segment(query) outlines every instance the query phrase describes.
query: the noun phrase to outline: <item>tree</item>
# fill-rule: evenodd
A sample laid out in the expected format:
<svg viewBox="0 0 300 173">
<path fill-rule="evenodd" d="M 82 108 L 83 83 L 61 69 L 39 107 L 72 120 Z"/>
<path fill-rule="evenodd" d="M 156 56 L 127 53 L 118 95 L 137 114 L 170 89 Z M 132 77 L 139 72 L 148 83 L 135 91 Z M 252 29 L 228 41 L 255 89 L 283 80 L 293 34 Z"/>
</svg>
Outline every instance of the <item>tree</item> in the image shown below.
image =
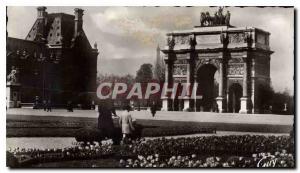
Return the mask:
<svg viewBox="0 0 300 173">
<path fill-rule="evenodd" d="M 164 82 L 165 80 L 165 66 L 164 62 L 161 57 L 160 54 L 160 49 L 158 45 L 157 50 L 157 55 L 156 60 L 154 66 L 154 75 L 155 79 L 159 81 L 160 82 Z"/>
<path fill-rule="evenodd" d="M 142 92 L 145 93 L 147 85 L 147 83 L 152 81 L 153 79 L 153 68 L 152 64 L 146 63 L 141 65 L 139 70 L 137 71 L 136 78 L 136 82 L 141 83 L 142 87 Z M 145 99 L 143 98 L 136 103 L 138 103 L 138 107 L 143 106 L 148 106 L 150 101 L 149 99 Z"/>
<path fill-rule="evenodd" d="M 123 94 L 121 94 L 117 95 L 117 97 L 114 101 L 115 106 L 118 108 L 120 108 L 127 104 L 128 104 L 128 99 L 127 101 L 126 97 L 129 91 L 130 86 L 134 84 L 135 79 L 134 76 L 133 76 L 129 74 L 122 76 L 112 74 L 108 74 L 102 75 L 104 74 L 99 74 L 98 78 L 97 76 L 97 81 L 98 85 L 105 82 L 110 83 L 112 83 L 112 87 L 110 88 L 114 88 L 115 83 L 124 83 L 126 84 L 128 88 L 126 92 Z"/>
<path fill-rule="evenodd" d="M 273 113 L 282 114 L 294 114 L 294 97 L 290 95 L 287 89 L 286 89 L 282 92 L 275 92 L 272 101 Z M 286 104 L 286 109 L 285 107 Z"/>
<path fill-rule="evenodd" d="M 146 63 L 147 64 L 142 64 L 136 74 L 136 82 L 139 82 L 144 83 L 149 82 L 153 79 L 153 75 L 152 68 L 153 68 L 152 64 Z"/>
<path fill-rule="evenodd" d="M 259 109 L 261 113 L 263 113 L 267 110 L 269 110 L 269 106 L 272 106 L 273 108 L 272 101 L 275 94 L 274 90 L 271 86 L 267 85 L 259 85 L 257 90 L 260 99 L 258 101 L 258 109 Z"/>
<path fill-rule="evenodd" d="M 258 107 L 261 113 L 263 113 L 267 110 L 268 110 L 275 114 L 294 114 L 294 97 L 290 95 L 288 90 L 286 88 L 284 92 L 276 92 L 271 86 L 265 85 L 259 85 L 258 90 L 258 94 L 260 99 L 258 101 Z M 272 106 L 272 109 L 270 110 L 269 106 Z"/>
</svg>

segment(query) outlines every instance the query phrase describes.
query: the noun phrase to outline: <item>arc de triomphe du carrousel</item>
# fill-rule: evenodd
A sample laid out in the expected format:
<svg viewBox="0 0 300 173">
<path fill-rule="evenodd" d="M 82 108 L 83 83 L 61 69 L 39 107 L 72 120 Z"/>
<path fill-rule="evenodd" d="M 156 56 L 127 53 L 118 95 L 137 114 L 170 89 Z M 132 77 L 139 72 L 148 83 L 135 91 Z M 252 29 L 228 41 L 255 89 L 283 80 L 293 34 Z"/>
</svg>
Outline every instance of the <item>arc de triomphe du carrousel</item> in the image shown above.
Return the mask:
<svg viewBox="0 0 300 173">
<path fill-rule="evenodd" d="M 166 64 L 165 81 L 171 85 L 174 83 L 189 83 L 192 85 L 198 83 L 197 95 L 201 95 L 202 99 L 191 99 L 191 97 L 180 99 L 167 96 L 163 97 L 163 105 L 162 110 L 177 111 L 183 111 L 187 110 L 194 111 L 211 111 L 215 109 L 219 112 L 260 113 L 259 106 L 262 95 L 259 89 L 270 86 L 270 57 L 273 52 L 269 46 L 269 39 L 270 33 L 258 28 L 252 27 L 235 27 L 230 25 L 230 12 L 223 13 L 223 9 L 220 8 L 212 18 L 208 13 L 201 13 L 200 22 L 200 26 L 196 26 L 190 30 L 173 31 L 167 34 L 167 41 L 166 46 L 161 50 L 164 54 L 164 60 Z"/>
</svg>

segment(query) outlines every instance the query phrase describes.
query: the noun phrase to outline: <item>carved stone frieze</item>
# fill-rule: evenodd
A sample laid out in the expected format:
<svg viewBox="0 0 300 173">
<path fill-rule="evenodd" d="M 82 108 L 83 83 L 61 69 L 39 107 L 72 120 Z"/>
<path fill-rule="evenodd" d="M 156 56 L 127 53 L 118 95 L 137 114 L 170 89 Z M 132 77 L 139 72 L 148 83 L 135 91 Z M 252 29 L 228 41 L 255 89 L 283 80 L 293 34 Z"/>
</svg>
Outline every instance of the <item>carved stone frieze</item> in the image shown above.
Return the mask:
<svg viewBox="0 0 300 173">
<path fill-rule="evenodd" d="M 229 65 L 228 66 L 228 75 L 243 75 L 244 73 L 244 65 L 242 64 L 231 64 Z"/>
<path fill-rule="evenodd" d="M 231 33 L 233 34 L 229 34 L 229 43 L 244 43 L 245 41 L 245 37 L 246 39 L 245 34 L 246 33 Z"/>
<path fill-rule="evenodd" d="M 173 75 L 186 75 L 187 73 L 187 65 L 182 64 L 178 65 L 180 64 L 174 64 L 173 73 Z"/>
<path fill-rule="evenodd" d="M 175 45 L 189 45 L 190 43 L 190 37 L 188 36 L 176 36 L 175 39 Z"/>
</svg>

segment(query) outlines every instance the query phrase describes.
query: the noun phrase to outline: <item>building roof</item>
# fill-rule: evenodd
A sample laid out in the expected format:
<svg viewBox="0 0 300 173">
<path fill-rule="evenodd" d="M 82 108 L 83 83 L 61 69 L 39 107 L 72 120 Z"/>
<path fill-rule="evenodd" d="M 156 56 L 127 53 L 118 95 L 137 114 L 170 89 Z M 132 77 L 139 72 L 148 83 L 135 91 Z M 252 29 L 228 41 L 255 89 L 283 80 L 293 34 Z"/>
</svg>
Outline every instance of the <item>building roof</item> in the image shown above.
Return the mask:
<svg viewBox="0 0 300 173">
<path fill-rule="evenodd" d="M 45 44 L 39 42 L 27 40 L 20 39 L 16 38 L 8 37 L 7 40 L 6 45 L 7 57 L 13 55 L 13 56 L 17 55 L 24 59 L 29 59 L 38 58 L 42 56 L 46 56 L 47 51 L 45 51 L 46 47 Z"/>
<path fill-rule="evenodd" d="M 41 20 L 37 19 L 27 35 L 25 39 L 27 40 L 34 41 L 38 41 L 42 38 L 45 43 L 49 45 L 49 47 L 54 47 L 61 46 L 67 48 L 72 46 L 72 40 L 77 38 L 73 38 L 77 36 L 78 35 L 74 34 L 75 28 L 75 16 L 73 15 L 62 13 L 52 13 L 46 15 L 44 23 L 44 26 L 42 26 Z M 42 27 L 46 27 L 43 29 L 45 29 L 44 36 L 42 37 L 38 34 L 38 30 Z M 86 37 L 83 30 L 83 32 L 81 33 L 83 37 Z M 89 44 L 90 48 L 92 47 Z"/>
</svg>

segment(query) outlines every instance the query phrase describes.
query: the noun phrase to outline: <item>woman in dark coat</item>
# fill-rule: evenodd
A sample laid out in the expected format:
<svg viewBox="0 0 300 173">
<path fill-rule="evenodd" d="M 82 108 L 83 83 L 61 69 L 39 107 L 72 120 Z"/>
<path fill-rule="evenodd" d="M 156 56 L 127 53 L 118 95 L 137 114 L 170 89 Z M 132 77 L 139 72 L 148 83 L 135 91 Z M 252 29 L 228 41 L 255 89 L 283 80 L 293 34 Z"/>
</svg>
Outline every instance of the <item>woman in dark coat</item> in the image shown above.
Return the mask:
<svg viewBox="0 0 300 173">
<path fill-rule="evenodd" d="M 117 116 L 113 107 L 112 103 L 107 101 L 104 101 L 98 105 L 98 110 L 99 114 L 98 119 L 98 128 L 101 132 L 104 138 L 105 137 L 109 137 L 109 138 L 113 136 L 114 134 L 114 125 L 112 117 L 113 115 L 116 116 Z"/>
</svg>

